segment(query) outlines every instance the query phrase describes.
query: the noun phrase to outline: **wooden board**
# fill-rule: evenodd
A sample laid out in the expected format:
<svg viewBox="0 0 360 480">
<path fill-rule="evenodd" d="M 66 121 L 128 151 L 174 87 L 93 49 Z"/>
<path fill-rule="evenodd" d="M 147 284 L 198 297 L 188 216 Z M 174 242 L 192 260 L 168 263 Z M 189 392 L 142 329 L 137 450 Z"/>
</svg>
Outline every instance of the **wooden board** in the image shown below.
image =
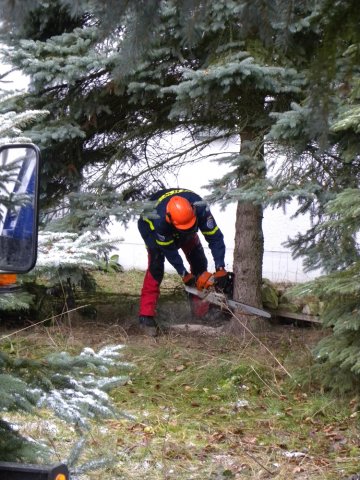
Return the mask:
<svg viewBox="0 0 360 480">
<path fill-rule="evenodd" d="M 272 317 L 276 317 L 287 318 L 287 319 L 303 321 L 321 324 L 322 323 L 319 316 L 312 315 L 301 313 L 296 313 L 288 311 L 280 310 L 269 310 L 270 314 L 271 312 Z"/>
</svg>

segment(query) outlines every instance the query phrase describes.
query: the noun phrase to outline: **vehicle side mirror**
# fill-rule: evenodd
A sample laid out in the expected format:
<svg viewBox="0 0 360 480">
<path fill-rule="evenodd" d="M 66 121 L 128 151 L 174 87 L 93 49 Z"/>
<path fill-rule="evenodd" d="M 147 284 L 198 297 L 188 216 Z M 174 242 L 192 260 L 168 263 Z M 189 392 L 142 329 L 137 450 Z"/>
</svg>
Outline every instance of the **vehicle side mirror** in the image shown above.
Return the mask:
<svg viewBox="0 0 360 480">
<path fill-rule="evenodd" d="M 0 271 L 16 273 L 25 273 L 31 270 L 36 263 L 37 251 L 38 211 L 38 194 L 40 151 L 34 144 L 8 144 L 0 146 Z"/>
</svg>

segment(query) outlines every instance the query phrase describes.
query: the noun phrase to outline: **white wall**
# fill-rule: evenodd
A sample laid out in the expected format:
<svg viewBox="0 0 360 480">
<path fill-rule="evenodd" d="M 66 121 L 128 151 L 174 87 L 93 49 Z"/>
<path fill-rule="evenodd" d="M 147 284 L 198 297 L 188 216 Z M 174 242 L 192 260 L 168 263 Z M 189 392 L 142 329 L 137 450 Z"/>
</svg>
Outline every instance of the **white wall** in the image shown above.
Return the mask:
<svg viewBox="0 0 360 480">
<path fill-rule="evenodd" d="M 264 237 L 264 246 L 265 250 L 263 264 L 263 276 L 274 281 L 305 281 L 315 277 L 319 272 L 304 273 L 301 260 L 293 260 L 289 251 L 282 245 L 289 236 L 294 236 L 298 232 L 304 232 L 309 224 L 309 219 L 303 216 L 296 219 L 290 219 L 295 210 L 295 203 L 287 209 L 286 215 L 281 209 L 266 209 L 264 213 L 263 227 Z M 115 224 L 111 229 L 112 234 L 124 238 L 124 242 L 120 244 L 117 251 L 120 263 L 127 269 L 135 268 L 140 269 L 145 269 L 147 264 L 147 254 L 135 222 L 132 222 L 126 231 L 123 227 Z M 209 165 L 209 161 L 203 161 L 186 167 L 178 173 L 177 177 L 169 175 L 169 187 L 182 187 L 191 189 L 202 196 L 208 195 L 209 191 L 201 187 L 213 178 L 219 178 L 224 172 L 224 168 L 215 163 Z M 216 205 L 210 208 L 218 224 L 224 234 L 226 246 L 226 268 L 231 271 L 233 263 L 233 255 L 235 231 L 236 204 L 231 204 L 223 211 Z M 214 268 L 210 251 L 205 248 L 209 263 L 209 269 Z M 166 271 L 173 272 L 175 271 L 166 261 Z M 200 235 L 203 245 L 207 245 L 201 234 Z"/>
<path fill-rule="evenodd" d="M 18 70 L 13 70 L 13 67 L 5 63 L 3 59 L 0 56 L 0 75 L 5 76 L 0 79 L 0 89 L 5 90 L 3 91 L 14 90 L 25 91 L 27 88 L 29 83 L 29 79 Z M 5 45 L 0 43 L 0 48 L 7 48 Z"/>
</svg>

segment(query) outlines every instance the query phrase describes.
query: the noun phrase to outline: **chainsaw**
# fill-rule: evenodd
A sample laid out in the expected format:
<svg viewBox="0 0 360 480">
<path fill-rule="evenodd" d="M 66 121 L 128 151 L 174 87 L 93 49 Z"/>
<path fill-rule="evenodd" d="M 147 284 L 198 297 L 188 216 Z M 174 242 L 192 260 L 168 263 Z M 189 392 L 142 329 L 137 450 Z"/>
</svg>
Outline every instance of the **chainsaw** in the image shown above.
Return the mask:
<svg viewBox="0 0 360 480">
<path fill-rule="evenodd" d="M 221 308 L 233 311 L 241 311 L 247 314 L 259 316 L 267 318 L 271 318 L 271 314 L 261 309 L 236 301 L 228 297 L 232 297 L 233 289 L 233 274 L 229 271 L 227 285 L 222 289 L 217 289 L 215 285 L 211 287 L 200 290 L 195 287 L 185 286 L 185 291 L 190 294 L 198 297 L 202 300 L 208 302 Z"/>
</svg>

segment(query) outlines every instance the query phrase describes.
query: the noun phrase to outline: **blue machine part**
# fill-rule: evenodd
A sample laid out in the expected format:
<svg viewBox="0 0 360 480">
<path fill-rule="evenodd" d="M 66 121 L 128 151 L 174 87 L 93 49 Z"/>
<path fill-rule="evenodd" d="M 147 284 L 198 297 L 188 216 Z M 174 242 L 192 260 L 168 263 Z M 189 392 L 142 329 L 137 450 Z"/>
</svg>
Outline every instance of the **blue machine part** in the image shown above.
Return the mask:
<svg viewBox="0 0 360 480">
<path fill-rule="evenodd" d="M 34 206 L 31 200 L 34 197 L 35 189 L 36 164 L 30 159 L 24 159 L 16 182 L 13 191 L 13 195 L 23 195 L 25 199 L 28 193 L 29 198 L 25 200 L 23 205 L 18 205 L 8 211 L 5 218 L 2 235 L 19 239 L 29 239 L 32 237 L 34 228 Z"/>
</svg>

